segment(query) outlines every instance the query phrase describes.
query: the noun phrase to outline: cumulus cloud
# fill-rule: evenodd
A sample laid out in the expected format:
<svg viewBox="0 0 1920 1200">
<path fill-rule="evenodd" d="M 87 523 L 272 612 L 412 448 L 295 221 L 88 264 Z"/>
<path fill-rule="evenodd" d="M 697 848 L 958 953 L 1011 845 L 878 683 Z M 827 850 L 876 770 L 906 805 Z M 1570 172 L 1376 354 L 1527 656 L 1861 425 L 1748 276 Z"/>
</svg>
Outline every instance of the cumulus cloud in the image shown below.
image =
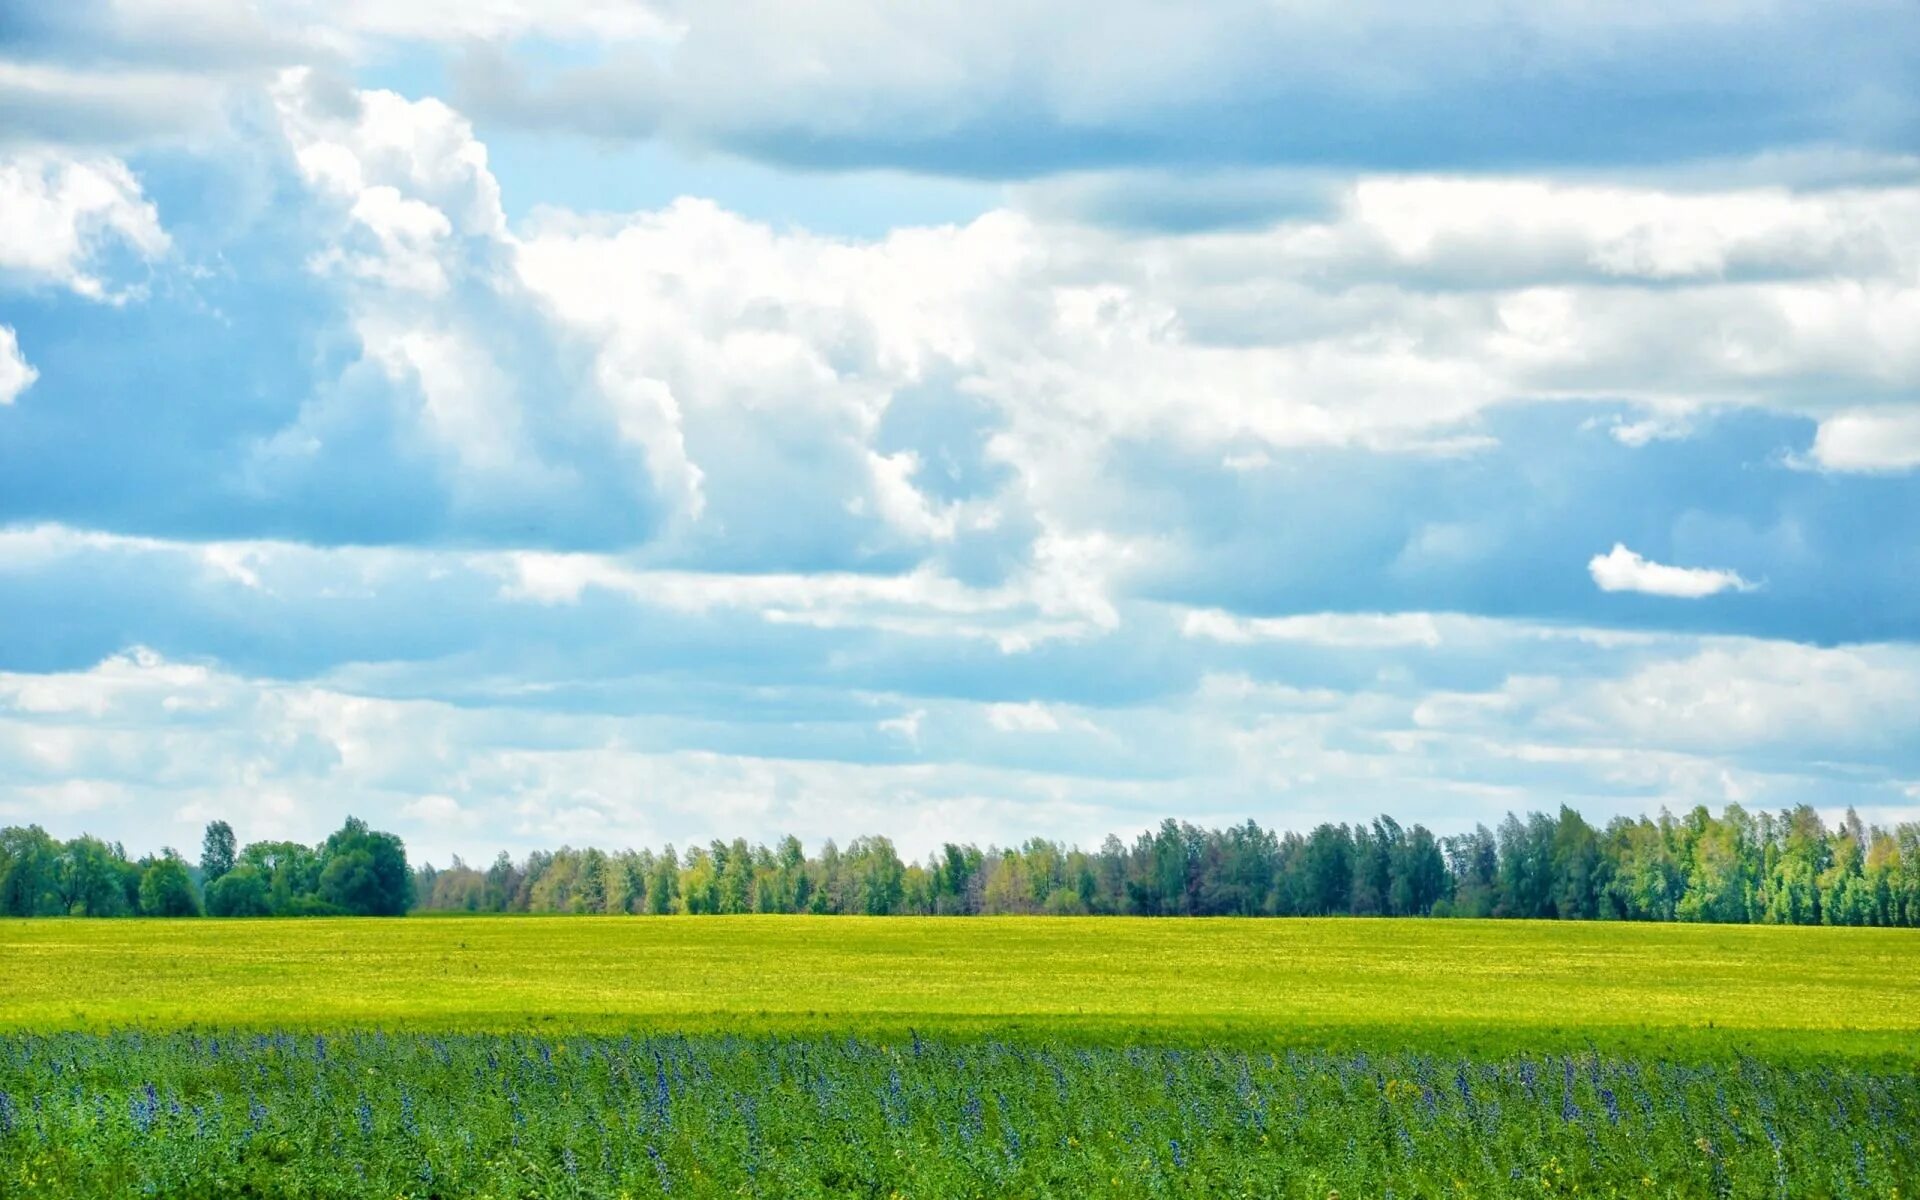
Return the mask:
<svg viewBox="0 0 1920 1200">
<path fill-rule="evenodd" d="M 25 358 L 19 346 L 15 329 L 0 324 L 0 406 L 11 404 L 38 379 L 38 372 Z"/>
<path fill-rule="evenodd" d="M 1737 572 L 1725 569 L 1677 567 L 1650 561 L 1619 542 L 1606 554 L 1594 556 L 1587 565 L 1593 580 L 1605 592 L 1625 591 L 1687 599 L 1699 599 L 1730 590 L 1745 592 L 1755 590 L 1758 585 L 1743 579 Z"/>
<path fill-rule="evenodd" d="M 1102 705 L 1097 714 L 1057 703 L 889 693 L 843 710 L 813 710 L 807 755 L 770 728 L 757 742 L 688 722 L 671 707 L 546 708 L 529 691 L 477 704 L 365 692 L 343 679 L 276 681 L 134 648 L 87 667 L 44 673 L 0 672 L 0 812 L 31 815 L 61 834 L 105 827 L 137 848 L 181 841 L 216 815 L 236 821 L 244 837 L 320 837 L 348 811 L 384 813 L 422 858 L 584 841 L 613 846 L 793 830 L 808 840 L 882 831 L 916 855 L 955 837 L 1005 841 L 1040 834 L 1087 840 L 1148 825 L 1169 811 L 1217 821 L 1249 816 L 1293 827 L 1371 807 L 1452 831 L 1553 794 L 1593 815 L 1734 800 L 1767 808 L 1811 799 L 1898 808 L 1919 764 L 1900 716 L 1920 700 L 1920 664 L 1911 647 L 1876 645 L 1829 649 L 1747 639 L 1662 638 L 1594 653 L 1565 675 L 1500 674 L 1516 652 L 1539 647 L 1537 632 L 1492 623 L 1487 630 L 1495 683 L 1484 692 L 1446 692 L 1390 670 L 1343 688 L 1302 688 L 1279 676 L 1216 673 L 1151 701 Z M 1418 675 L 1415 647 L 1387 651 Z"/>
<path fill-rule="evenodd" d="M 99 260 L 122 249 L 140 260 L 151 261 L 166 253 L 169 243 L 156 210 L 125 163 L 113 158 L 72 158 L 53 153 L 29 152 L 0 158 L 0 262 L 0 279 L 30 285 L 53 284 L 91 299 L 119 302 L 133 294 L 131 286 L 116 289 L 100 275 Z"/>
<path fill-rule="evenodd" d="M 1811 451 L 1812 461 L 1823 469 L 1842 472 L 1900 472 L 1920 466 L 1920 406 L 1909 408 L 1843 412 L 1822 420 L 1817 430 Z"/>
<path fill-rule="evenodd" d="M 1912 711 L 1914 607 L 1920 450 L 1920 192 L 1901 137 L 1913 105 L 1906 10 L 1714 3 L 1622 16 L 1581 4 L 1473 4 L 1410 20 L 1403 5 L 1050 8 L 991 2 L 806 13 L 744 2 L 79 0 L 30 8 L 0 60 L 0 402 L 0 467 L 0 628 L 35 630 L 0 647 L 0 812 L 133 821 L 133 841 L 243 806 L 273 832 L 315 837 L 345 804 L 388 813 L 437 855 L 436 829 L 486 843 L 880 830 L 919 846 L 954 836 L 1094 835 L 1176 815 L 1304 822 L 1373 807 L 1456 825 L 1550 793 L 1606 812 L 1734 798 L 1899 804 L 1920 767 L 1885 714 Z M 765 162 L 1024 180 L 963 219 L 819 233 L 786 209 Z M 623 207 L 631 183 L 567 139 L 486 144 L 508 123 L 655 139 L 646 186 L 683 179 L 676 146 L 760 159 L 690 176 L 736 194 Z M 470 105 L 421 93 L 435 55 L 452 45 Z M 591 214 L 546 202 L 584 173 L 608 184 Z M 1742 604 L 1621 604 L 1617 590 L 1690 598 L 1747 591 Z M 1622 539 L 1580 573 L 1540 565 Z M 1607 113 L 1578 138 L 1542 113 Z M 870 177 L 809 177 L 867 201 Z"/>
<path fill-rule="evenodd" d="M 665 561 L 740 569 L 902 570 L 926 561 L 974 579 L 1016 570 L 1040 542 L 1117 545 L 1111 557 L 1157 558 L 1186 531 L 1130 527 L 1141 486 L 1121 460 L 1138 446 L 1211 457 L 1250 477 L 1289 469 L 1303 450 L 1338 448 L 1445 456 L 1485 455 L 1494 414 L 1524 402 L 1609 400 L 1655 414 L 1615 429 L 1631 444 L 1690 428 L 1695 413 L 1752 407 L 1825 419 L 1842 390 L 1896 397 L 1920 380 L 1908 329 L 1920 316 L 1911 228 L 1920 211 L 1912 186 L 1704 191 L 1544 179 L 1370 174 L 1325 189 L 1325 206 L 1259 228 L 1179 234 L 1135 233 L 997 209 L 964 224 L 837 239 L 747 219 L 711 201 L 683 199 L 660 210 L 587 216 L 550 208 L 510 228 L 484 143 L 456 109 L 302 70 L 277 76 L 272 107 L 312 210 L 286 252 L 337 308 L 301 319 L 333 340 L 307 348 L 315 372 L 338 365 L 338 338 L 355 341 L 359 359 L 279 401 L 280 427 L 256 434 L 237 487 L 180 486 L 202 523 L 293 522 L 345 472 L 403 498 L 361 540 L 401 536 L 512 540 L 529 505 L 545 509 L 538 538 L 600 549 L 650 543 Z M 977 415 L 946 429 L 896 418 L 929 395 Z M 281 279 L 290 264 L 268 258 L 245 267 Z"/>
</svg>

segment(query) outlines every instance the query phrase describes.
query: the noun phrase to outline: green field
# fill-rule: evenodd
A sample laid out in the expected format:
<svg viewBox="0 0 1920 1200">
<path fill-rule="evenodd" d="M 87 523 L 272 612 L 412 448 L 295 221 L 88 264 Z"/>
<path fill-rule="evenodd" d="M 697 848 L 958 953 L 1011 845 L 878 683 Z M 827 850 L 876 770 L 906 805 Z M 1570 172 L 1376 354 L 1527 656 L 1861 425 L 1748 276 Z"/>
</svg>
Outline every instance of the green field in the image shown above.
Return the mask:
<svg viewBox="0 0 1920 1200">
<path fill-rule="evenodd" d="M 1732 1053 L 1869 1055 L 1911 1064 L 1920 1054 L 1920 935 L 1905 930 L 1449 921 L 767 917 L 211 921 L 16 921 L 0 923 L 0 1029 L 182 1028 L 640 1031 L 1038 1036 L 1082 1042 L 1204 1043 L 1249 1046 L 1465 1047 L 1485 1051 L 1603 1048 L 1686 1057 Z"/>
<path fill-rule="evenodd" d="M 623 1197 L 1400 1196 L 1900 1197 L 1920 1172 L 1920 936 L 1905 930 L 1446 921 L 523 917 L 378 920 L 0 922 L 0 1194 L 57 1197 Z"/>
</svg>

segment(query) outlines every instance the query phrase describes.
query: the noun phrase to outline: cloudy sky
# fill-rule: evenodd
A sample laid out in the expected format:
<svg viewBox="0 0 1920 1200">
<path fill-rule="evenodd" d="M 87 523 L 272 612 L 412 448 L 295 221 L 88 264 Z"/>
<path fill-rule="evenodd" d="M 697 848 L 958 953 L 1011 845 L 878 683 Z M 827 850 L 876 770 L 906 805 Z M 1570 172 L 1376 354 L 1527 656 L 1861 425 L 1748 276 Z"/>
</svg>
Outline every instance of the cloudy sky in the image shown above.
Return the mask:
<svg viewBox="0 0 1920 1200">
<path fill-rule="evenodd" d="M 1293 826 L 1390 812 L 1446 832 L 1566 801 L 1595 818 L 1706 803 L 1920 814 L 1920 9 L 1907 0 L 1454 3 L 878 0 L 0 0 L 0 820 L 192 850 L 207 818 L 228 817 L 243 838 L 318 838 L 351 811 L 404 834 L 418 859 L 541 846 L 885 833 L 916 855 L 947 839 L 1096 838 L 1173 817 Z"/>
</svg>

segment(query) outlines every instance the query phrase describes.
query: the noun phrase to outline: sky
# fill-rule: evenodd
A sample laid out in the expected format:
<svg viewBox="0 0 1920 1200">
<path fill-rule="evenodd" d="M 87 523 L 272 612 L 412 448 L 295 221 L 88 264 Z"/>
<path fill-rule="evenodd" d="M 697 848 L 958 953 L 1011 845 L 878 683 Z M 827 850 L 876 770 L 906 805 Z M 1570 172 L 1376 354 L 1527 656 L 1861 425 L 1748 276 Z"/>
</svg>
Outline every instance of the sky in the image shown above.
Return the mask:
<svg viewBox="0 0 1920 1200">
<path fill-rule="evenodd" d="M 226 818 L 241 838 L 318 840 L 351 812 L 404 836 L 416 861 L 553 847 L 883 834 L 916 857 L 947 841 L 1097 840 L 1173 818 L 1297 828 L 1388 813 L 1446 833 L 1568 803 L 1592 818 L 1729 805 L 1920 817 L 1920 9 L 1907 0 L 1454 3 L 879 0 L 0 0 L 0 821 L 195 853 L 205 821 Z"/>
</svg>

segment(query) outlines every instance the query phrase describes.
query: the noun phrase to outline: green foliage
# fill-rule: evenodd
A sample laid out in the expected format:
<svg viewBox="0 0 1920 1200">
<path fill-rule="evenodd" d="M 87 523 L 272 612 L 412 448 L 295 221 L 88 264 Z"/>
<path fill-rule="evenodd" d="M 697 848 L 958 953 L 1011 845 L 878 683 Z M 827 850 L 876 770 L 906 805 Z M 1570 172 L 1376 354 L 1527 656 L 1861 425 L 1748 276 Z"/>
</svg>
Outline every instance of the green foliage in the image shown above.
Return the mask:
<svg viewBox="0 0 1920 1200">
<path fill-rule="evenodd" d="M 319 900 L 345 915 L 370 916 L 402 916 L 412 904 L 413 884 L 401 839 L 394 835 L 370 830 L 364 821 L 349 816 L 342 828 L 328 838 L 320 853 L 321 867 L 317 891 Z"/>
<path fill-rule="evenodd" d="M 127 880 L 131 866 L 120 849 L 87 835 L 67 842 L 57 857 L 54 872 L 54 884 L 62 910 L 70 915 L 104 917 L 129 915 L 139 899 L 137 882 L 130 899 Z"/>
<path fill-rule="evenodd" d="M 1920 1075 L 1828 1065 L 1702 1064 L 1596 1054 L 1481 1056 L 1455 1049 L 1431 1054 L 1193 1051 L 1140 1044 L 1093 1048 L 983 1040 L 583 1036 L 444 1036 L 375 1032 L 324 1036 L 260 1035 L 0 1037 L 0 1178 L 9 1196 L 264 1195 L 299 1197 L 724 1197 L 1250 1196 L 1323 1200 L 1330 1196 L 1897 1197 L 1920 1175 Z"/>
<path fill-rule="evenodd" d="M 243 863 L 217 878 L 206 890 L 206 911 L 210 917 L 262 917 L 272 915 L 273 911 L 268 883 L 257 868 Z"/>
<path fill-rule="evenodd" d="M 206 825 L 200 862 L 203 884 L 209 887 L 234 868 L 236 861 L 236 839 L 232 827 L 224 820 L 217 820 Z"/>
<path fill-rule="evenodd" d="M 906 863 L 886 837 L 860 837 L 843 850 L 830 841 L 811 859 L 791 836 L 770 847 L 741 839 L 661 852 L 563 848 L 532 853 L 519 864 L 503 853 L 483 872 L 461 862 L 409 871 L 402 841 L 352 817 L 320 846 L 258 841 L 233 854 L 231 828 L 209 824 L 201 860 L 209 887 L 235 867 L 249 868 L 264 884 L 272 916 L 398 915 L 407 911 L 723 915 L 789 913 L 872 915 L 1429 916 L 1750 924 L 1920 926 L 1920 822 L 1881 830 L 1850 814 L 1831 831 L 1811 807 L 1755 816 L 1732 805 L 1718 817 L 1699 807 L 1681 817 L 1617 818 L 1599 830 L 1570 808 L 1507 818 L 1496 833 L 1483 828 L 1444 838 L 1383 816 L 1367 823 L 1323 824 L 1305 834 L 1266 831 L 1252 821 L 1214 831 L 1168 819 L 1128 844 L 1113 836 L 1092 852 L 1037 838 L 1012 848 L 947 845 L 923 863 Z M 0 916 L 123 915 L 142 910 L 138 884 L 154 860 L 129 863 L 119 846 L 84 836 L 62 845 L 37 827 L 0 829 Z M 215 913 L 259 911 L 250 883 L 232 905 L 214 905 Z"/>
<path fill-rule="evenodd" d="M 64 907 L 55 886 L 60 847 L 43 829 L 36 826 L 0 828 L 0 912 L 8 916 L 23 917 L 64 914 Z"/>
<path fill-rule="evenodd" d="M 185 864 L 170 853 L 147 867 L 141 877 L 139 888 L 140 911 L 142 915 L 157 917 L 187 917 L 200 915 L 200 904 Z"/>
<path fill-rule="evenodd" d="M 201 861 L 207 911 L 215 916 L 403 915 L 412 904 L 414 881 L 399 837 L 369 829 L 364 821 L 351 818 L 319 848 L 290 842 L 256 842 L 235 853 L 232 827 L 219 820 L 207 826 Z M 199 916 L 200 903 L 191 872 L 173 851 L 131 862 L 121 847 L 87 835 L 60 844 L 38 826 L 0 828 L 0 916 Z M 495 909 L 518 897 L 491 892 L 478 880 L 469 911 Z"/>
<path fill-rule="evenodd" d="M 1252 821 L 1216 831 L 1168 820 L 1128 845 L 1113 836 L 1092 853 L 1038 838 L 1010 848 L 946 845 L 923 864 L 905 864 L 886 838 L 859 838 L 843 850 L 830 842 L 811 860 L 791 836 L 772 848 L 736 839 L 685 853 L 561 848 L 514 863 L 504 855 L 484 874 L 457 861 L 445 871 L 423 866 L 415 881 L 419 907 L 432 911 L 690 914 L 827 913 L 867 915 L 1428 916 L 1783 924 L 1920 925 L 1920 823 L 1880 830 L 1851 817 L 1830 832 L 1810 807 L 1756 817 L 1733 805 L 1717 818 L 1701 807 L 1680 818 L 1619 818 L 1598 830 L 1571 809 L 1507 818 L 1497 835 L 1483 827 L 1446 839 L 1383 816 L 1365 824 L 1323 824 L 1304 835 L 1266 831 Z"/>
</svg>

